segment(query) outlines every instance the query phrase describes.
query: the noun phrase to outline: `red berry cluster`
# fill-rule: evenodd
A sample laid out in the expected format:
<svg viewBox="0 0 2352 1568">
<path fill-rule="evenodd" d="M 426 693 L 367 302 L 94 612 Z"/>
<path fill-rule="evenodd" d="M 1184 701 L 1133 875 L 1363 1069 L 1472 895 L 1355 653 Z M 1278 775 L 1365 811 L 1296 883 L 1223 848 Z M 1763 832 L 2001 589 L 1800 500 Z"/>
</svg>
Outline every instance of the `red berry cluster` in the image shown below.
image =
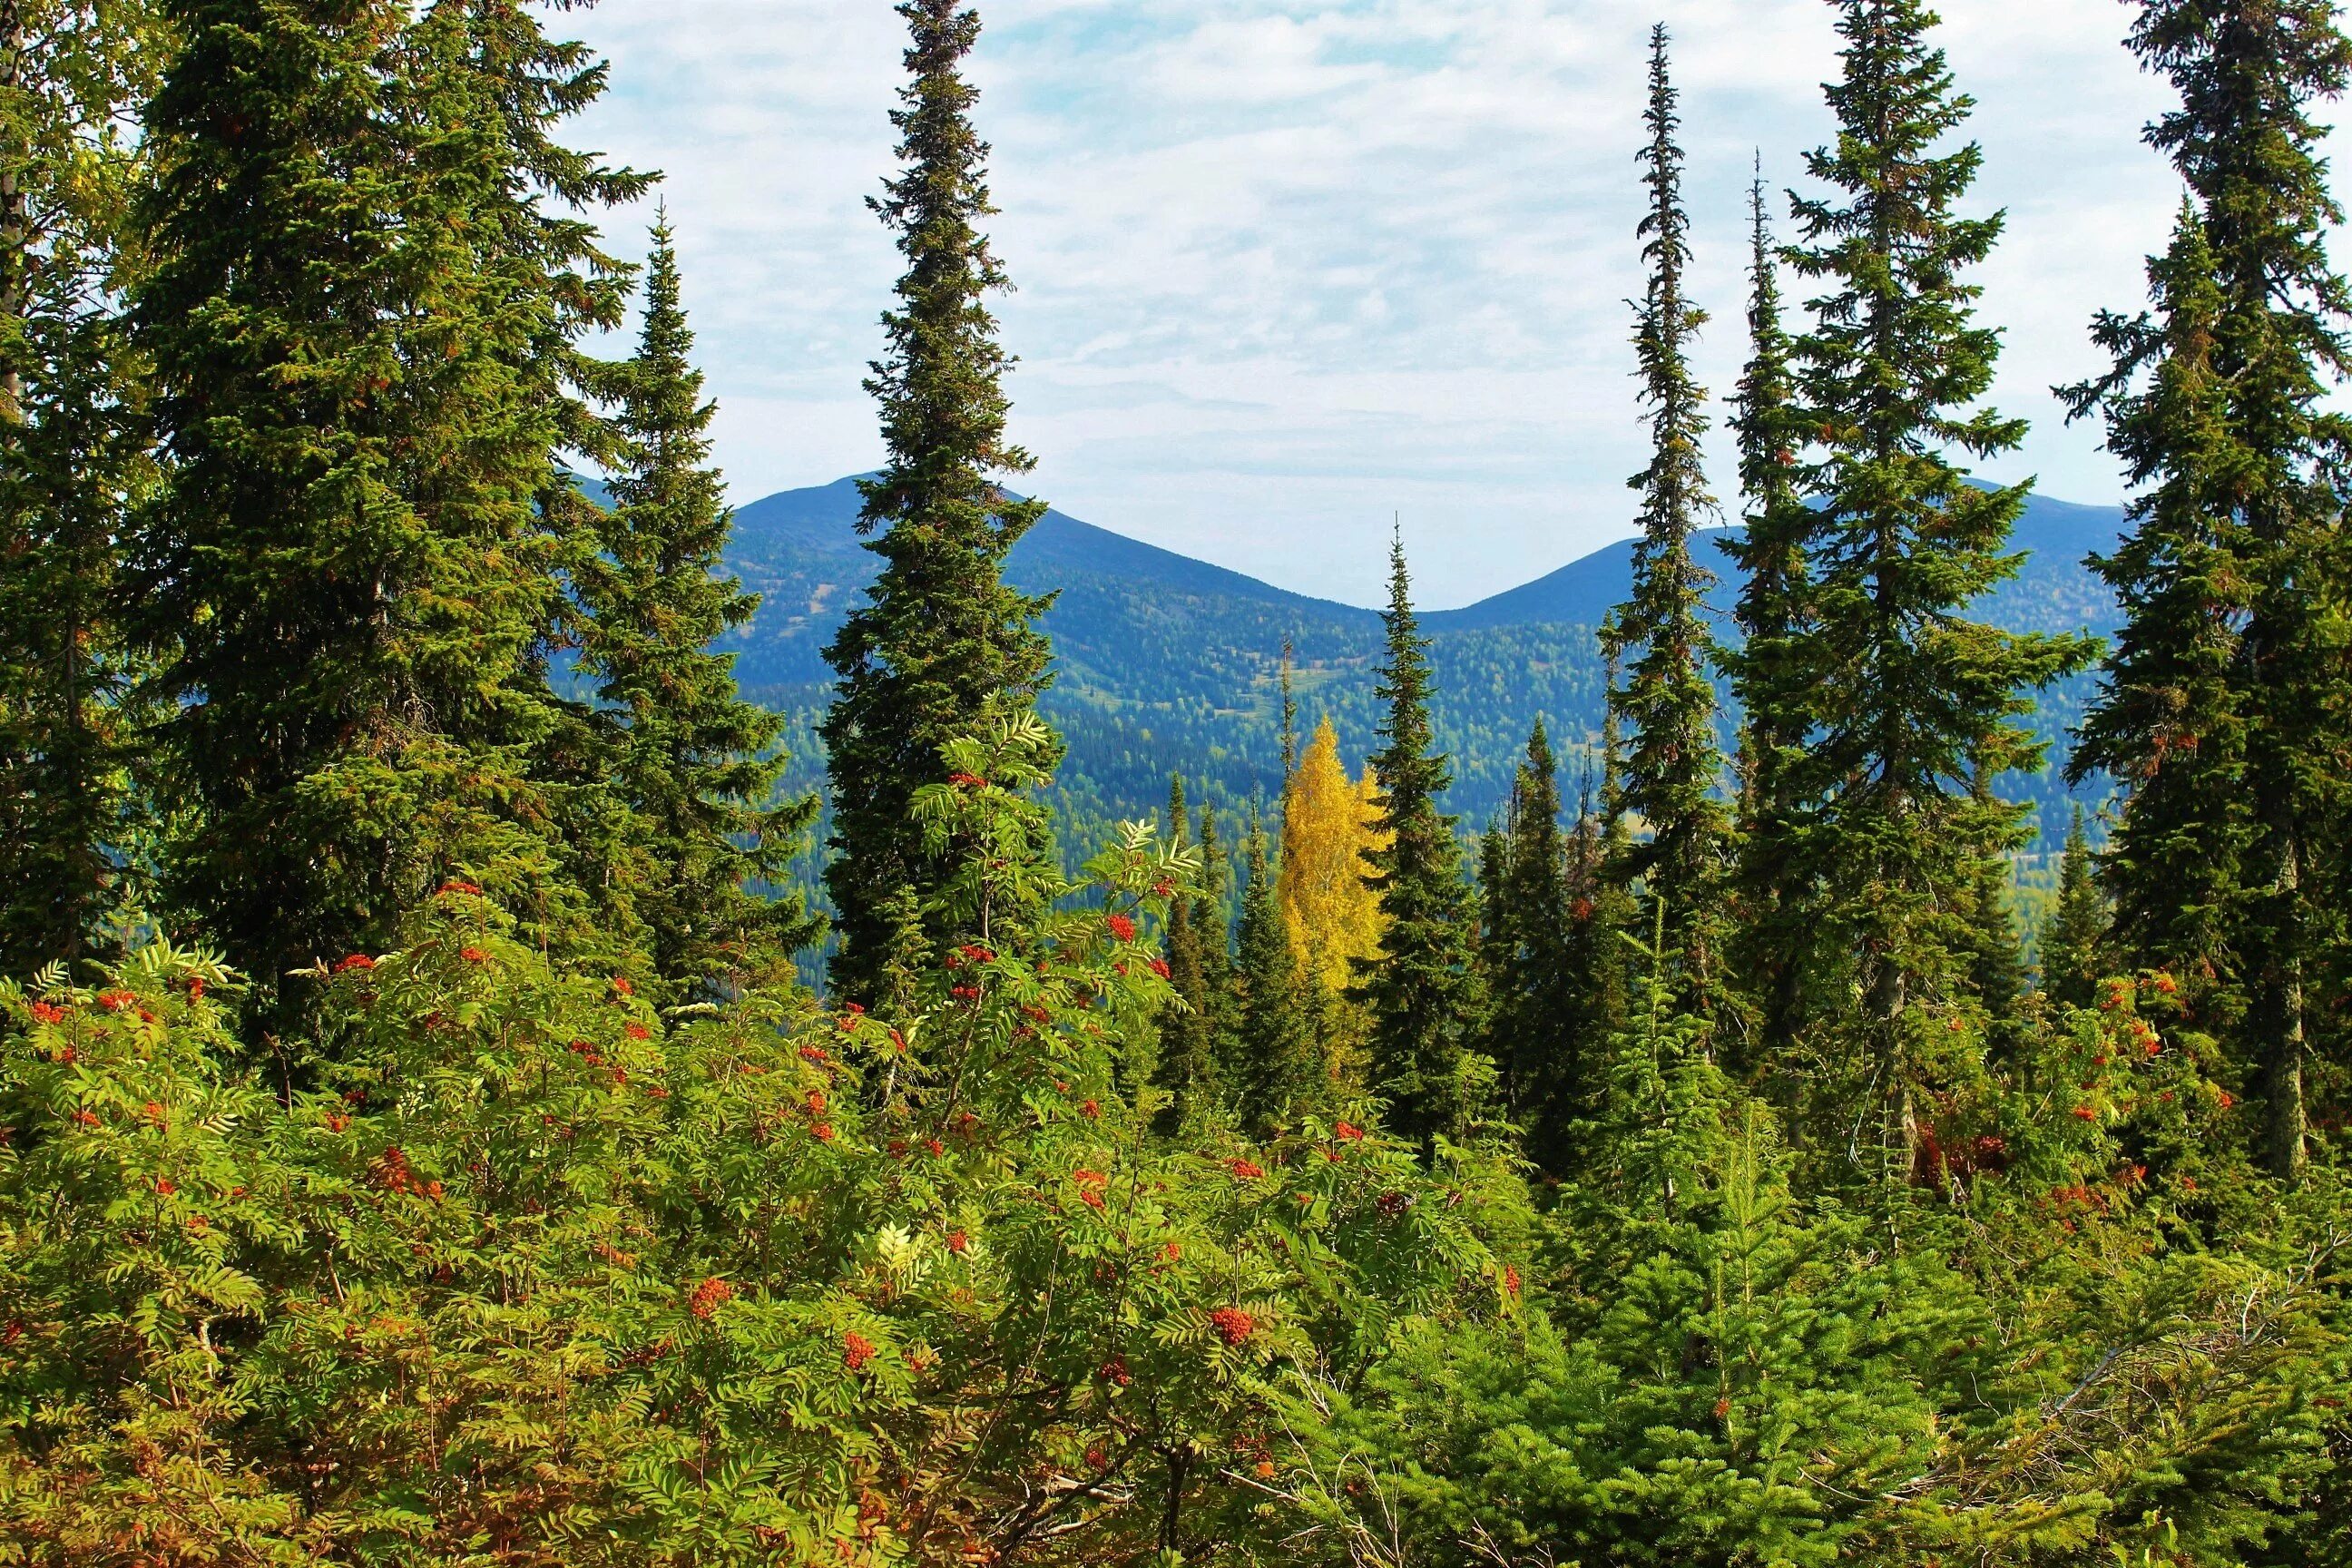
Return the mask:
<svg viewBox="0 0 2352 1568">
<path fill-rule="evenodd" d="M 1235 1307 L 1221 1307 L 1209 1312 L 1210 1324 L 1228 1346 L 1238 1346 L 1253 1335 L 1256 1327 L 1254 1318 L 1249 1312 Z"/>
</svg>

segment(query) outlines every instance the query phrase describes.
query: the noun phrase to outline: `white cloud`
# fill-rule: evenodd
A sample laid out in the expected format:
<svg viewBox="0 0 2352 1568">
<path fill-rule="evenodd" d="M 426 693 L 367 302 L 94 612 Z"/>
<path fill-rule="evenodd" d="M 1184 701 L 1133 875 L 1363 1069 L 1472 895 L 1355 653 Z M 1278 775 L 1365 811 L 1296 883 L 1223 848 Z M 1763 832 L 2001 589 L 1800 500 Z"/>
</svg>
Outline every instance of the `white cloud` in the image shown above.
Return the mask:
<svg viewBox="0 0 2352 1568">
<path fill-rule="evenodd" d="M 1427 603 L 1453 605 L 1525 581 L 1627 531 L 1642 442 L 1631 399 L 1624 298 L 1637 290 L 1634 164 L 1645 31 L 1659 16 L 1675 31 L 1702 294 L 1715 313 L 1700 363 L 1718 393 L 1737 375 L 1749 149 L 1777 186 L 1801 183 L 1801 153 L 1829 134 L 1818 85 L 1837 69 L 1829 9 L 1814 0 L 981 0 L 989 26 L 973 67 L 1000 205 L 994 239 L 1021 290 L 1002 302 L 1020 438 L 1042 459 L 1034 488 L 1073 514 L 1304 590 L 1367 603 L 1378 596 L 1389 517 L 1401 512 Z M 573 22 L 614 59 L 614 91 L 582 138 L 632 163 L 663 168 L 738 500 L 869 467 L 880 452 L 861 382 L 896 267 L 887 239 L 863 204 L 888 169 L 901 34 L 887 0 L 606 0 Z M 1945 43 L 1988 156 L 1979 208 L 2008 207 L 2009 238 L 1983 274 L 1986 316 L 2008 332 L 1997 402 L 2034 420 L 2033 440 L 2000 477 L 2038 471 L 2053 495 L 2114 500 L 2116 479 L 2091 428 L 2063 429 L 2047 388 L 2094 368 L 2083 328 L 2095 307 L 2129 304 L 2176 198 L 2170 174 L 2137 139 L 2164 98 L 2119 46 L 2127 14 L 2115 0 L 1949 0 Z"/>
</svg>

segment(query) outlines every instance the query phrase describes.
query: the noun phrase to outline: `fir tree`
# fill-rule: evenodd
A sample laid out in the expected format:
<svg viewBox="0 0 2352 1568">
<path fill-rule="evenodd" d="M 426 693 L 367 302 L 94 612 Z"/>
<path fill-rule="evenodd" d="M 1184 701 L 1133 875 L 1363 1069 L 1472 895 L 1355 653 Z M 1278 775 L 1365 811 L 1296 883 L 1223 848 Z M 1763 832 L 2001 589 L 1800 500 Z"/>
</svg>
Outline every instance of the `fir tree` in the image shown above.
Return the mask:
<svg viewBox="0 0 2352 1568">
<path fill-rule="evenodd" d="M 1317 1056 L 1311 1002 L 1305 993 L 1306 980 L 1291 945 L 1268 862 L 1264 827 L 1254 823 L 1247 840 L 1234 973 L 1239 999 L 1233 1054 L 1223 1078 L 1232 1106 L 1244 1129 L 1255 1133 L 1273 1130 L 1293 1112 L 1318 1102 L 1328 1080 Z"/>
<path fill-rule="evenodd" d="M 2062 858 L 2056 903 L 2040 933 L 2037 944 L 2041 988 L 2053 1002 L 2077 1008 L 2089 1008 L 2095 1004 L 2098 981 L 2108 972 L 2107 949 L 2111 918 L 2096 878 L 2096 868 L 2088 843 L 2080 805 L 2074 808 Z"/>
<path fill-rule="evenodd" d="M 836 858 L 825 875 L 842 932 L 832 984 L 845 997 L 867 995 L 887 936 L 880 911 L 896 889 L 911 886 L 923 900 L 944 874 L 910 822 L 915 790 L 941 779 L 940 749 L 992 704 L 1028 707 L 1048 680 L 1049 646 L 1033 624 L 1050 601 L 1012 591 L 1000 577 L 1004 555 L 1045 510 L 1044 503 L 1009 498 L 997 480 L 1029 470 L 1034 459 L 1004 437 L 1009 405 L 1000 383 L 1012 360 L 998 343 L 986 296 L 1010 285 L 977 225 L 993 212 L 983 174 L 987 151 L 970 121 L 977 93 L 960 71 L 980 32 L 979 16 L 955 0 L 908 0 L 898 8 L 912 31 L 905 63 L 911 78 L 892 117 L 905 169 L 872 205 L 896 235 L 908 268 L 898 287 L 898 307 L 883 316 L 889 347 L 866 386 L 879 403 L 888 458 L 878 476 L 863 481 L 860 527 L 885 565 L 825 653 L 839 683 L 822 731 L 829 752 Z"/>
<path fill-rule="evenodd" d="M 618 426 L 625 465 L 613 474 L 600 552 L 574 575 L 588 623 L 582 667 L 598 681 L 596 720 L 628 813 L 636 879 L 633 912 L 645 922 L 655 974 L 680 994 L 696 994 L 785 962 L 820 929 L 787 886 L 787 861 L 816 815 L 814 798 L 771 805 L 784 760 L 775 752 L 782 719 L 738 697 L 730 656 L 709 652 L 711 642 L 747 622 L 759 602 L 721 567 L 731 521 L 719 473 L 709 466 L 711 405 L 703 400 L 671 231 L 665 214 L 654 226 L 638 352 L 623 370 Z"/>
<path fill-rule="evenodd" d="M 1687 220 L 1679 204 L 1683 155 L 1677 142 L 1677 97 L 1669 75 L 1666 30 L 1654 27 L 1645 121 L 1651 139 L 1641 155 L 1651 204 L 1638 228 L 1650 273 L 1634 338 L 1653 447 L 1651 462 L 1630 484 L 1643 499 L 1633 554 L 1632 596 L 1613 619 L 1614 651 L 1630 658 L 1623 687 L 1611 686 L 1611 703 L 1631 732 L 1615 808 L 1640 819 L 1649 834 L 1628 856 L 1623 876 L 1641 882 L 1647 905 L 1663 908 L 1681 983 L 1703 1013 L 1716 1008 L 1720 955 L 1719 889 L 1727 821 L 1717 794 L 1721 765 L 1714 727 L 1715 696 L 1707 673 L 1712 644 L 1703 622 L 1705 591 L 1714 578 L 1690 554 L 1690 535 L 1715 505 L 1706 490 L 1700 444 L 1707 425 L 1705 393 L 1692 375 L 1688 353 L 1706 315 L 1686 299 Z"/>
<path fill-rule="evenodd" d="M 1985 862 L 2020 841 L 2021 810 L 1971 790 L 1969 780 L 2034 764 L 2042 749 L 2016 721 L 2032 691 L 2088 659 L 2084 638 L 2012 635 L 1966 618 L 1969 607 L 2019 564 L 2003 548 L 2025 492 L 1972 488 L 1953 457 L 1990 457 L 2016 447 L 2024 425 L 1978 405 L 1990 381 L 1999 336 L 1971 320 L 1979 289 L 1962 279 L 1996 244 L 2002 220 L 1955 214 L 1981 162 L 1974 143 L 1936 151 L 1971 109 L 1927 34 L 1934 19 L 1921 0 L 1839 0 L 1843 77 L 1826 89 L 1842 131 L 1837 143 L 1808 155 L 1809 170 L 1840 195 L 1794 204 L 1805 244 L 1785 255 L 1803 276 L 1823 281 L 1811 331 L 1794 347 L 1798 388 L 1817 450 L 1804 482 L 1814 505 L 1806 534 L 1809 616 L 1787 643 L 1787 690 L 1809 693 L 1802 709 L 1786 715 L 1811 741 L 1789 768 L 1794 847 L 1780 879 L 1810 936 L 1811 984 L 1831 999 L 1854 987 L 1862 999 L 1851 1037 L 1819 1043 L 1852 1092 L 1874 1084 L 1891 1168 L 1909 1169 L 1920 1089 L 1974 1070 L 1930 1021 L 1938 1009 L 1969 1000 L 1964 911 Z"/>
<path fill-rule="evenodd" d="M 1517 789 L 1504 811 L 1490 820 L 1479 837 L 1475 873 L 1479 918 L 1479 936 L 1476 959 L 1479 986 L 1490 1007 L 1485 1026 L 1489 1037 L 1489 1053 L 1499 1065 L 1506 1059 L 1492 1047 L 1497 1007 L 1503 994 L 1502 977 L 1507 969 L 1512 934 L 1507 890 L 1511 877 L 1512 825 L 1518 806 Z M 1503 1068 L 1498 1085 L 1507 1110 L 1513 1105 L 1513 1089 L 1507 1066 Z"/>
<path fill-rule="evenodd" d="M 2026 987 L 2024 954 L 2013 907 L 2011 862 L 2005 854 L 1980 857 L 1964 905 L 1965 934 L 1961 942 L 1969 984 L 1992 1026 L 1992 1040 L 2006 1047 L 2015 1045 L 2018 1013 Z M 1981 811 L 1998 806 L 1980 768 L 1971 787 L 1972 803 Z"/>
<path fill-rule="evenodd" d="M 1233 965 L 1232 861 L 1221 840 L 1214 809 L 1204 801 L 1197 814 L 1197 838 L 1202 863 L 1199 894 L 1191 901 L 1190 922 L 1199 938 L 1203 987 L 1207 998 L 1206 1026 L 1212 1067 L 1224 1059 L 1225 1044 L 1232 1039 L 1235 1026 L 1237 1001 Z"/>
<path fill-rule="evenodd" d="M 1768 221 L 1760 162 L 1750 193 L 1749 356 L 1734 401 L 1744 524 L 1723 545 L 1745 574 L 1735 614 L 1741 639 L 1724 661 L 1742 712 L 1739 810 L 1734 883 L 1738 914 L 1733 963 L 1758 1018 L 1759 1042 L 1727 1041 L 1727 1059 L 1745 1066 L 1787 1046 L 1797 1012 L 1802 933 L 1780 913 L 1792 850 L 1789 768 L 1806 738 L 1806 692 L 1790 681 L 1790 639 L 1805 625 L 1806 541 L 1811 521 L 1796 486 L 1796 448 L 1803 443 L 1792 401 L 1791 343 L 1783 324 L 1778 267 Z"/>
<path fill-rule="evenodd" d="M 164 659 L 154 687 L 171 709 L 161 737 L 190 822 L 166 864 L 167 888 L 257 984 L 265 1013 L 289 969 L 388 941 L 401 917 L 454 871 L 510 892 L 543 936 L 577 928 L 582 900 L 564 882 L 532 756 L 556 725 L 544 660 L 560 609 L 554 569 L 562 549 L 543 512 L 572 416 L 553 390 L 569 371 L 549 358 L 603 291 L 545 244 L 515 242 L 548 191 L 516 129 L 518 75 L 486 68 L 469 14 L 458 7 L 247 5 L 229 0 L 169 0 L 163 19 L 178 47 L 145 121 L 155 172 L 140 213 L 155 257 L 132 300 L 136 345 L 152 362 L 167 485 L 136 528 L 138 628 Z M 616 175 L 586 194 L 625 195 L 635 183 Z"/>
<path fill-rule="evenodd" d="M 1196 923 L 1196 911 L 1209 887 L 1211 872 L 1204 863 L 1202 888 L 1191 898 L 1180 891 L 1170 902 L 1163 948 L 1174 1005 L 1162 1014 L 1156 1082 L 1168 1098 L 1157 1121 L 1162 1133 L 1178 1132 L 1215 1100 L 1215 1030 L 1218 1019 L 1212 997 L 1210 969 L 1204 951 L 1208 940 Z M 1181 775 L 1171 775 L 1168 813 L 1169 844 L 1179 853 L 1188 847 L 1190 822 Z M 1221 921 L 1216 941 L 1223 947 Z"/>
<path fill-rule="evenodd" d="M 1577 868 L 1563 836 L 1558 764 L 1541 719 L 1531 729 L 1525 759 L 1517 770 L 1507 830 L 1492 868 L 1484 874 L 1488 1009 L 1487 1053 L 1497 1065 L 1507 1113 L 1523 1130 L 1528 1155 L 1541 1170 L 1557 1173 L 1563 1163 L 1570 1126 L 1582 1116 L 1583 1053 L 1595 1017 L 1588 974 L 1579 966 L 1579 945 L 1597 914 L 1588 893 L 1576 890 Z"/>
<path fill-rule="evenodd" d="M 2329 404 L 2328 386 L 2352 374 L 2352 294 L 2326 255 L 2326 233 L 2341 220 L 2310 107 L 2352 81 L 2352 49 L 2326 0 L 2240 6 L 2202 0 L 2146 0 L 2128 41 L 2144 64 L 2170 79 L 2182 101 L 2148 128 L 2148 142 L 2173 160 L 2189 193 L 2168 252 L 2149 263 L 2152 314 L 2099 317 L 2093 335 L 2115 361 L 2107 376 L 2071 390 L 2078 412 L 2104 405 L 2113 449 L 2137 488 L 2130 537 L 2098 567 L 2125 600 L 2126 623 L 2071 769 L 2112 771 L 2128 793 L 2106 862 L 2121 939 L 2133 963 L 2180 972 L 2266 1105 L 2264 1162 L 2282 1177 L 2298 1174 L 2307 1152 L 2305 1062 L 2316 1020 L 2315 970 L 2341 947 L 2347 751 L 2352 728 L 2341 703 L 2314 699 L 2344 681 L 2352 627 L 2347 619 L 2341 477 L 2352 451 L 2352 423 Z"/>
<path fill-rule="evenodd" d="M 1283 773 L 1286 788 L 1298 765 L 1299 754 L 1297 740 L 1297 710 L 1295 693 L 1295 667 L 1292 639 L 1286 635 L 1281 647 L 1279 671 L 1281 747 Z"/>
<path fill-rule="evenodd" d="M 101 948 L 143 892 L 142 805 L 137 788 L 140 662 L 127 644 L 116 599 L 116 541 L 152 473 L 138 427 L 141 376 L 124 341 L 119 293 L 133 280 L 136 247 L 125 224 L 142 152 L 123 121 L 149 88 L 158 43 L 148 5 L 79 6 L 17 1 L 0 8 L 0 968 L 19 972 Z"/>
<path fill-rule="evenodd" d="M 1467 1030 L 1473 1020 L 1476 922 L 1454 819 L 1439 812 L 1438 798 L 1452 783 L 1447 759 L 1433 748 L 1427 645 L 1412 605 L 1410 579 L 1401 538 L 1392 542 L 1390 604 L 1384 613 L 1386 652 L 1378 693 L 1387 709 L 1380 728 L 1382 748 L 1370 760 L 1380 784 L 1378 831 L 1385 842 L 1364 853 L 1383 920 L 1382 951 L 1360 967 L 1352 995 L 1370 1010 L 1370 1088 L 1389 1103 L 1391 1126 L 1401 1136 L 1427 1144 L 1439 1133 L 1460 1136 L 1473 1109 L 1463 1102 Z"/>
</svg>

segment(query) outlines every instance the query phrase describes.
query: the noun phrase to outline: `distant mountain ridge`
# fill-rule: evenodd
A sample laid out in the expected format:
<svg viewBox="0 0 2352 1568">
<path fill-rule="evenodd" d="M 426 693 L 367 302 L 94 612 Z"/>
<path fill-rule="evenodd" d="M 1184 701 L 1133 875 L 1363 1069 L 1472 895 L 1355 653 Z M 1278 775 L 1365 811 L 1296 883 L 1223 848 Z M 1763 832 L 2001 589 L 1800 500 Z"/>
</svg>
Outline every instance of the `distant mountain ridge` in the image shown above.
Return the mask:
<svg viewBox="0 0 2352 1568">
<path fill-rule="evenodd" d="M 1044 707 L 1071 741 L 1061 804 L 1079 824 L 1147 814 L 1163 801 L 1171 771 L 1186 773 L 1193 793 L 1237 808 L 1278 791 L 1278 658 L 1285 637 L 1293 640 L 1304 722 L 1330 714 L 1352 763 L 1372 750 L 1381 621 L 1375 611 L 1302 595 L 1050 510 L 1011 551 L 1005 575 L 1024 591 L 1059 595 L 1043 624 L 1055 641 L 1057 675 Z M 1501 806 L 1529 725 L 1541 714 L 1578 774 L 1599 740 L 1605 679 L 1594 629 L 1630 587 L 1632 542 L 1621 541 L 1470 606 L 1423 615 L 1437 677 L 1436 725 L 1456 772 L 1449 806 L 1476 825 Z M 855 479 L 769 496 L 738 509 L 728 563 L 763 600 L 752 622 L 719 645 L 738 656 L 737 677 L 749 694 L 793 714 L 797 777 L 814 784 L 819 768 L 810 731 L 830 677 L 821 653 L 879 565 L 854 529 L 860 500 Z M 2019 576 L 1987 598 L 1985 616 L 2015 630 L 2113 630 L 2116 605 L 2083 558 L 2113 546 L 2125 521 L 2122 510 L 2033 498 L 2017 527 L 2013 546 L 2026 556 Z M 2004 791 L 2038 803 L 2044 833 L 2062 830 L 2067 792 L 2048 769 Z M 2087 677 L 2048 694 L 2037 728 L 2061 739 L 2092 689 Z M 1702 547 L 1701 557 L 1719 577 L 1710 603 L 1727 626 L 1739 576 L 1722 551 Z M 1701 535 L 1710 544 L 1731 535 L 1727 528 Z"/>
</svg>

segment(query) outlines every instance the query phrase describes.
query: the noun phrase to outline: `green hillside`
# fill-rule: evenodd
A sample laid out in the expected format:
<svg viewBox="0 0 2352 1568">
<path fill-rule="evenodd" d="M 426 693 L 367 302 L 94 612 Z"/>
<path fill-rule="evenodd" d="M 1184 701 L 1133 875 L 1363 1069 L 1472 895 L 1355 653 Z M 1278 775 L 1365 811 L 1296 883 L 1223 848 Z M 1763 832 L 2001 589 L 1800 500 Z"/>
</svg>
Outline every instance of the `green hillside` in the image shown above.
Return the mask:
<svg viewBox="0 0 2352 1568">
<path fill-rule="evenodd" d="M 1279 651 L 1292 639 L 1303 721 L 1331 715 L 1351 763 L 1371 750 L 1379 617 L 1370 610 L 1301 595 L 1051 511 L 1014 549 L 1007 575 L 1024 589 L 1060 595 L 1044 624 L 1054 639 L 1059 675 L 1045 706 L 1070 742 L 1058 789 L 1068 823 L 1093 840 L 1107 822 L 1157 811 L 1176 770 L 1228 808 L 1278 791 Z M 1475 825 L 1501 807 L 1531 722 L 1542 715 L 1567 759 L 1570 789 L 1598 747 L 1605 677 L 1593 627 L 1627 589 L 1631 546 L 1620 542 L 1488 600 L 1426 616 L 1440 683 L 1436 720 L 1457 775 L 1449 806 Z M 853 531 L 859 494 L 850 480 L 773 495 L 739 510 L 729 563 L 763 599 L 756 619 L 729 641 L 745 689 L 791 716 L 794 787 L 816 788 L 823 775 L 814 731 L 828 677 L 820 653 L 874 568 Z M 2083 557 L 2114 542 L 2122 510 L 2034 498 L 2015 539 L 2027 556 L 2018 578 L 1992 595 L 1987 608 L 1998 623 L 2019 630 L 2110 629 L 2116 608 Z M 2005 794 L 2037 802 L 2046 840 L 2063 837 L 2070 798 L 2057 774 L 2068 732 L 2093 687 L 2088 677 L 2046 693 L 2038 728 L 2053 742 L 2050 766 L 2039 776 L 2008 780 Z M 1717 623 L 1727 629 L 1737 569 L 1712 549 Z"/>
</svg>

